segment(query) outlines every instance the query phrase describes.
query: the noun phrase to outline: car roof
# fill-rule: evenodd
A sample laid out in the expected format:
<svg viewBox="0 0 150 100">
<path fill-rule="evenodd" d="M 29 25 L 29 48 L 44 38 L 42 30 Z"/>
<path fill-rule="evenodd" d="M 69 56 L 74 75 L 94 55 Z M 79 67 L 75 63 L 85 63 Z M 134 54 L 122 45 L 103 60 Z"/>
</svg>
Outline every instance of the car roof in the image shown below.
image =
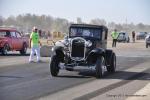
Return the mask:
<svg viewBox="0 0 150 100">
<path fill-rule="evenodd" d="M 17 29 L 12 27 L 0 27 L 0 31 L 17 31 Z"/>
<path fill-rule="evenodd" d="M 127 34 L 127 32 L 120 32 L 118 33 L 123 33 Z"/>
<path fill-rule="evenodd" d="M 91 28 L 101 28 L 108 29 L 106 26 L 102 25 L 98 25 L 86 24 L 71 24 L 70 27 L 78 27 Z"/>
<path fill-rule="evenodd" d="M 145 32 L 139 32 L 136 34 L 141 35 L 143 35 L 147 33 Z"/>
</svg>

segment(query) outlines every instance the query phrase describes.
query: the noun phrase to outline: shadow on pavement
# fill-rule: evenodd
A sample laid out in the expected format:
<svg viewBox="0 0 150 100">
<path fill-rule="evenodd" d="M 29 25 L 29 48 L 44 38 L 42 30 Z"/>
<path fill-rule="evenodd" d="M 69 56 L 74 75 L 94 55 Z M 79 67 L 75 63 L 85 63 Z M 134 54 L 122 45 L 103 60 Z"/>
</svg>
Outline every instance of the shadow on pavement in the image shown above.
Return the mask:
<svg viewBox="0 0 150 100">
<path fill-rule="evenodd" d="M 0 78 L 23 78 L 25 77 L 16 76 L 12 76 L 0 75 Z"/>
<path fill-rule="evenodd" d="M 117 73 L 111 74 L 107 74 L 109 75 L 103 78 L 106 79 L 115 79 L 128 80 L 150 80 L 150 79 L 146 78 L 149 77 L 150 77 L 150 73 L 142 72 L 134 72 L 120 71 L 115 72 Z"/>
<path fill-rule="evenodd" d="M 89 76 L 81 76 L 77 75 L 75 76 L 63 75 L 60 75 L 56 77 L 58 77 L 62 78 L 60 77 L 65 78 L 92 78 Z"/>
<path fill-rule="evenodd" d="M 114 79 L 129 80 L 150 80 L 150 73 L 142 72 L 133 72 L 121 71 L 117 71 L 114 73 L 108 73 L 106 72 L 104 76 L 101 78 L 99 79 Z M 79 75 L 91 77 L 95 77 L 95 72 L 94 71 L 92 72 L 89 71 L 85 72 L 79 72 Z"/>
<path fill-rule="evenodd" d="M 4 55 L 0 54 L 0 57 L 4 57 L 11 56 L 29 56 L 31 54 L 28 54 L 22 55 L 18 53 L 12 53 L 14 54 L 10 54 Z"/>
<path fill-rule="evenodd" d="M 110 73 L 106 72 L 104 76 L 101 78 L 99 79 L 113 79 L 128 80 L 150 80 L 150 73 L 146 73 L 145 71 L 143 72 L 135 72 L 121 71 L 117 71 L 114 73 Z M 95 71 L 88 70 L 84 71 L 82 70 L 80 71 L 79 71 L 78 75 L 74 76 L 76 75 L 71 76 L 69 75 L 59 75 L 58 77 L 74 78 L 91 78 L 95 77 Z"/>
</svg>

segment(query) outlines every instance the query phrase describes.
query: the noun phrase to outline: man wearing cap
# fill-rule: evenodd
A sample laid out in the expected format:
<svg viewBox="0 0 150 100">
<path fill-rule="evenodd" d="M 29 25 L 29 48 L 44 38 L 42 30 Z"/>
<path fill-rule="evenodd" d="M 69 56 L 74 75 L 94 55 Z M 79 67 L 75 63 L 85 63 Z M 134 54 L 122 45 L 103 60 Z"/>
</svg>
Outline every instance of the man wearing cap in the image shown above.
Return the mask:
<svg viewBox="0 0 150 100">
<path fill-rule="evenodd" d="M 40 62 L 40 48 L 38 48 L 42 45 L 41 44 L 39 40 L 39 36 L 37 27 L 33 27 L 32 33 L 31 33 L 29 41 L 29 46 L 31 49 L 30 57 L 29 58 L 29 62 L 33 62 L 33 60 L 32 60 L 35 53 L 36 53 L 37 61 L 38 62 Z"/>
<path fill-rule="evenodd" d="M 116 29 L 114 29 L 114 30 L 111 34 L 111 35 L 113 39 L 112 47 L 116 47 L 116 44 L 118 36 L 119 35 Z"/>
</svg>

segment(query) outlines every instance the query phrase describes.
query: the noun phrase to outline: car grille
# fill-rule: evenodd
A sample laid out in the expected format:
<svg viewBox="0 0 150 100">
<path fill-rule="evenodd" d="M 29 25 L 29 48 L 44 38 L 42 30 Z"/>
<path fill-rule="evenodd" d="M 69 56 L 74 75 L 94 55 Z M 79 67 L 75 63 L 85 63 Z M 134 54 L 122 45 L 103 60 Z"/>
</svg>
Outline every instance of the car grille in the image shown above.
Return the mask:
<svg viewBox="0 0 150 100">
<path fill-rule="evenodd" d="M 85 52 L 85 41 L 81 39 L 76 39 L 72 41 L 72 46 L 71 57 L 73 57 L 75 59 L 80 60 L 84 58 Z"/>
</svg>

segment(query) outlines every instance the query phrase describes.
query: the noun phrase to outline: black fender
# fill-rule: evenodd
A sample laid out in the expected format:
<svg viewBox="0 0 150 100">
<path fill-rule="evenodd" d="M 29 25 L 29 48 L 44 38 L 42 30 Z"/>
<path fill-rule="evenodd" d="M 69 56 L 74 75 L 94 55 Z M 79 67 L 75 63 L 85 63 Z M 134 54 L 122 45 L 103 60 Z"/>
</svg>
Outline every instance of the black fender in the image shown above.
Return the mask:
<svg viewBox="0 0 150 100">
<path fill-rule="evenodd" d="M 114 52 L 111 50 L 107 49 L 106 52 L 106 60 L 107 66 L 110 66 L 112 58 Z"/>
<path fill-rule="evenodd" d="M 62 63 L 64 60 L 64 51 L 63 53 L 64 48 L 60 46 L 55 46 L 53 47 L 52 48 L 52 55 L 50 56 L 52 56 L 56 55 Z"/>
<path fill-rule="evenodd" d="M 87 57 L 87 61 L 89 64 L 93 64 L 96 63 L 97 58 L 101 56 L 104 56 L 105 59 L 105 49 L 101 48 L 96 48 L 92 50 Z"/>
</svg>

